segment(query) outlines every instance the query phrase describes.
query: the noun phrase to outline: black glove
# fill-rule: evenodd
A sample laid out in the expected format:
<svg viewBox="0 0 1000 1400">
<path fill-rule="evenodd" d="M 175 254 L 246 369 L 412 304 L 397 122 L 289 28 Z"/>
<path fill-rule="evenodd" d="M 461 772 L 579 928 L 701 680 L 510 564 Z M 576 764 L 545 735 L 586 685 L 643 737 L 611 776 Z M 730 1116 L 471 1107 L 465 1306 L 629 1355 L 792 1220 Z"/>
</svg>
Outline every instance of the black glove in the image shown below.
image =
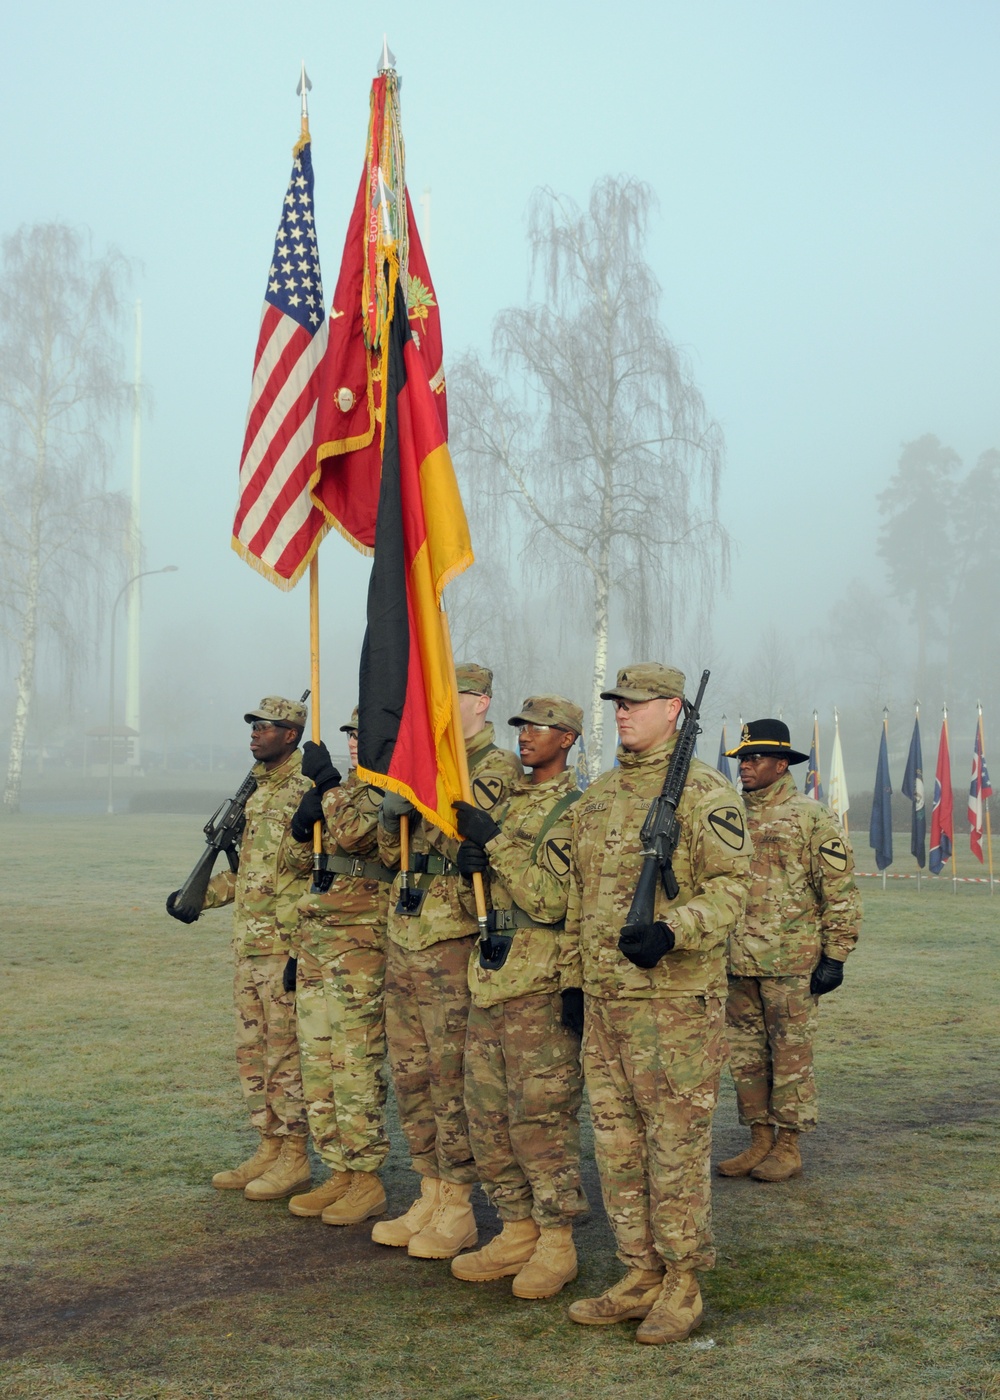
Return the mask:
<svg viewBox="0 0 1000 1400">
<path fill-rule="evenodd" d="M 473 804 L 461 800 L 453 804 L 456 814 L 456 822 L 460 835 L 465 839 L 470 840 L 482 847 L 499 834 L 501 829 L 488 814 Z"/>
<path fill-rule="evenodd" d="M 190 924 L 196 921 L 199 916 L 198 912 L 183 911 L 175 908 L 175 902 L 181 890 L 176 890 L 169 894 L 166 901 L 166 911 L 174 918 L 186 924 Z"/>
<path fill-rule="evenodd" d="M 844 979 L 844 971 L 843 962 L 821 954 L 819 962 L 813 971 L 810 983 L 810 991 L 812 995 L 821 996 L 837 989 L 842 983 Z"/>
<path fill-rule="evenodd" d="M 487 854 L 481 846 L 470 840 L 465 840 L 459 844 L 456 860 L 459 871 L 464 876 L 469 877 L 476 872 L 485 874 L 489 867 L 489 859 Z"/>
<path fill-rule="evenodd" d="M 290 824 L 291 832 L 295 840 L 302 843 L 311 840 L 315 823 L 323 820 L 322 798 L 319 788 L 312 788 L 304 794 Z"/>
<path fill-rule="evenodd" d="M 393 835 L 398 835 L 400 828 L 400 820 L 402 816 L 410 817 L 415 814 L 416 808 L 405 798 L 392 790 L 386 790 L 383 797 L 379 819 L 384 828 Z"/>
<path fill-rule="evenodd" d="M 563 1026 L 578 1036 L 582 1038 L 584 1027 L 584 995 L 581 989 L 571 988 L 561 991 L 562 1004 L 561 1021 Z"/>
<path fill-rule="evenodd" d="M 318 791 L 322 793 L 340 784 L 341 776 L 339 772 L 333 765 L 325 743 L 306 741 L 303 745 L 301 770 L 304 776 L 313 780 Z"/>
<path fill-rule="evenodd" d="M 621 929 L 618 944 L 619 949 L 626 958 L 635 965 L 646 970 L 654 968 L 665 954 L 671 951 L 676 943 L 674 933 L 666 923 L 659 921 L 649 924 L 629 924 Z"/>
<path fill-rule="evenodd" d="M 287 961 L 283 970 L 282 979 L 283 990 L 287 994 L 294 992 L 296 988 L 296 980 L 297 960 L 294 956 L 290 956 Z"/>
</svg>

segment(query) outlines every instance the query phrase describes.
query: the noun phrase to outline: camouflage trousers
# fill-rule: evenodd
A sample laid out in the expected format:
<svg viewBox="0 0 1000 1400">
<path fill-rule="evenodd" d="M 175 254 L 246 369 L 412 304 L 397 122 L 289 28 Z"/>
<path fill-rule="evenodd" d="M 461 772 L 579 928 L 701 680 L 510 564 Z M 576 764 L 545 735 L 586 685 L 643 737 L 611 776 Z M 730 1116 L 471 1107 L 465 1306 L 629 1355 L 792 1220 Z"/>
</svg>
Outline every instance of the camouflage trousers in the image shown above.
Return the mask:
<svg viewBox="0 0 1000 1400">
<path fill-rule="evenodd" d="M 339 927 L 324 948 L 322 961 L 307 951 L 298 954 L 296 1003 L 303 1089 L 310 1133 L 321 1160 L 333 1171 L 376 1172 L 388 1155 L 389 1145 L 385 1122 L 386 1105 L 384 1003 L 385 953 L 378 943 L 379 931 L 372 926 Z"/>
<path fill-rule="evenodd" d="M 389 939 L 387 952 L 385 1018 L 390 1063 L 400 1121 L 411 1155 L 413 1169 L 421 1174 L 463 1184 L 477 1181 L 464 1104 L 464 1051 L 470 1000 L 467 977 L 469 955 L 475 936 L 444 940 L 420 951 L 406 950 Z"/>
<path fill-rule="evenodd" d="M 294 995 L 283 991 L 282 978 L 287 956 L 283 953 L 237 957 L 234 978 L 234 1002 L 236 1025 L 236 1058 L 239 1077 L 253 1127 L 266 1136 L 305 1136 L 307 1132 L 297 1039 Z"/>
<path fill-rule="evenodd" d="M 818 1120 L 817 1092 L 813 1069 L 813 1044 L 818 1023 L 817 999 L 809 991 L 810 975 L 760 978 L 729 976 L 726 1012 L 726 1025 L 741 1124 L 768 1123 L 802 1132 L 813 1130 Z"/>
<path fill-rule="evenodd" d="M 723 1006 L 720 998 L 694 996 L 642 999 L 586 997 L 583 1062 L 593 1121 L 596 1155 L 606 1211 L 616 1238 L 618 1258 L 630 1268 L 654 1269 L 666 1260 L 690 1269 L 709 1269 L 716 1262 L 711 1231 L 710 1130 L 726 1053 Z"/>
<path fill-rule="evenodd" d="M 561 1025 L 561 998 L 558 992 L 520 996 L 489 1008 L 471 1007 L 465 1050 L 465 1100 L 475 1164 L 484 1189 L 504 1222 L 533 1218 L 542 1229 L 565 1225 L 589 1208 L 580 1178 L 579 1121 L 582 1091 L 579 1038 Z"/>
</svg>

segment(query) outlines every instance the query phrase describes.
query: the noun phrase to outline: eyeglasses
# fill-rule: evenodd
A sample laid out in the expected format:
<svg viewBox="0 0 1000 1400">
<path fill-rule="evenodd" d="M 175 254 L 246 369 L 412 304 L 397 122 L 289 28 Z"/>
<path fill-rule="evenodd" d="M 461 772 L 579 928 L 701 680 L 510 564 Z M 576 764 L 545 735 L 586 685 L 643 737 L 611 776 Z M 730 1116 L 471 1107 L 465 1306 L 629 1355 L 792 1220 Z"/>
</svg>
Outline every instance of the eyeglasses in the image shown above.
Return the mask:
<svg viewBox="0 0 1000 1400">
<path fill-rule="evenodd" d="M 614 697 L 612 702 L 616 712 L 626 711 L 626 713 L 636 708 L 652 703 L 652 699 L 658 699 L 671 700 L 679 697 L 657 696 L 659 697 L 651 697 L 647 700 L 637 701 L 633 701 L 625 700 L 619 697 Z"/>
<path fill-rule="evenodd" d="M 521 733 L 535 733 L 539 734 L 551 731 L 564 732 L 570 732 L 566 726 L 556 725 L 537 724 L 532 722 L 523 722 L 518 726 Z"/>
<path fill-rule="evenodd" d="M 260 732 L 269 728 L 280 729 L 287 729 L 292 727 L 284 723 L 258 719 L 251 722 L 250 727 L 251 732 Z"/>
<path fill-rule="evenodd" d="M 755 752 L 740 754 L 738 759 L 739 763 L 747 763 L 756 764 L 765 759 L 776 756 L 772 754 Z"/>
</svg>

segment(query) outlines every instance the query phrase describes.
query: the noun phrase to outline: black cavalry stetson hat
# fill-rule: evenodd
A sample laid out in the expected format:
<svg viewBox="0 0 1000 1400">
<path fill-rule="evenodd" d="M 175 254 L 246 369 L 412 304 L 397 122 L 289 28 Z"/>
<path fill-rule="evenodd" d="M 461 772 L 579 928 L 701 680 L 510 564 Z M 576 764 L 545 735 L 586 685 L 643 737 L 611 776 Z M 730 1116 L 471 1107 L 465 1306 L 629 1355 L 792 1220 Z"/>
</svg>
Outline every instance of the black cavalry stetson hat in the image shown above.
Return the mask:
<svg viewBox="0 0 1000 1400">
<path fill-rule="evenodd" d="M 781 720 L 767 718 L 744 723 L 739 746 L 727 752 L 727 756 L 739 758 L 742 754 L 757 753 L 778 758 L 786 758 L 791 765 L 806 761 L 809 755 L 796 751 L 791 747 L 789 729 Z"/>
</svg>

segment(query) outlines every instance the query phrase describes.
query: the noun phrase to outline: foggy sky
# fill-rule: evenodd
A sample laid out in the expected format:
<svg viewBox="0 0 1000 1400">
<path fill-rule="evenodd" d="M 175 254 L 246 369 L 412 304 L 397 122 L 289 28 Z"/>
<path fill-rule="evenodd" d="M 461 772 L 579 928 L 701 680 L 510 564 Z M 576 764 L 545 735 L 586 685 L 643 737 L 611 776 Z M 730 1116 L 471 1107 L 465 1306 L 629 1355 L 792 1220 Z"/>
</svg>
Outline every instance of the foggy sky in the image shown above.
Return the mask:
<svg viewBox="0 0 1000 1400">
<path fill-rule="evenodd" d="M 177 563 L 180 573 L 147 581 L 144 597 L 144 670 L 147 686 L 213 688 L 212 725 L 268 692 L 298 693 L 308 682 L 307 589 L 283 595 L 229 549 L 239 459 L 265 278 L 299 122 L 295 90 L 300 59 L 309 67 L 319 246 L 329 303 L 362 162 L 370 87 L 385 27 L 398 60 L 410 195 L 433 191 L 429 258 L 442 309 L 446 363 L 469 345 L 486 352 L 494 313 L 526 296 L 525 212 L 533 188 L 546 183 L 584 203 L 594 178 L 623 171 L 649 181 L 660 198 L 647 253 L 664 289 L 663 314 L 728 442 L 721 512 L 738 545 L 732 592 L 717 609 L 715 647 L 738 673 L 768 625 L 799 638 L 823 619 L 854 573 L 877 579 L 874 494 L 889 481 L 902 442 L 933 431 L 970 463 L 1000 439 L 1000 338 L 997 333 L 1000 99 L 996 77 L 1000 11 L 993 3 L 638 3 L 612 11 L 604 4 L 360 4 L 200 4 L 82 6 L 41 0 L 7 14 L 0 105 L 0 232 L 50 218 L 90 226 L 97 251 L 113 242 L 138 263 L 133 292 L 143 300 L 145 374 L 156 403 L 144 426 L 143 525 L 147 568 Z M 353 705 L 369 563 L 332 533 L 321 550 L 325 726 L 342 723 Z M 122 433 L 117 484 L 128 484 L 129 435 Z M 612 646 L 611 669 L 630 658 Z M 679 658 L 693 673 L 707 658 Z"/>
</svg>

